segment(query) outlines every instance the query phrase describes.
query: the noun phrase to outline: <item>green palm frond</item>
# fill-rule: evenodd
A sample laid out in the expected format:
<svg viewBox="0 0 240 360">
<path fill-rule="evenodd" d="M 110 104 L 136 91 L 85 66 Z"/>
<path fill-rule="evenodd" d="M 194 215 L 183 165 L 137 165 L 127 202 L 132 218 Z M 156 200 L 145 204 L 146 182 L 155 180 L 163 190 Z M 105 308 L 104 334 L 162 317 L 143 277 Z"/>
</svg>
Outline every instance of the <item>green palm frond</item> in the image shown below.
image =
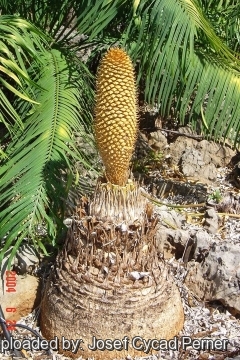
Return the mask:
<svg viewBox="0 0 240 360">
<path fill-rule="evenodd" d="M 213 1 L 199 0 L 204 12 L 213 25 L 216 32 L 219 37 L 232 49 L 238 53 L 240 50 L 240 5 L 239 1 L 235 0 L 227 0 L 219 2 Z"/>
<path fill-rule="evenodd" d="M 60 38 L 62 42 L 74 40 L 75 36 L 79 38 L 79 34 L 84 34 L 80 40 L 78 46 L 85 43 L 92 43 L 98 36 L 103 34 L 103 30 L 109 25 L 112 24 L 113 19 L 117 16 L 119 8 L 126 2 L 126 0 L 106 1 L 105 0 L 99 1 L 85 0 L 72 5 L 72 16 L 68 18 L 67 22 L 58 27 L 53 35 L 57 42 Z M 66 8 L 67 12 L 65 16 L 69 14 L 69 10 Z M 70 23 L 73 26 L 69 27 Z"/>
<path fill-rule="evenodd" d="M 144 81 L 145 87 L 145 97 L 148 102 L 159 104 L 161 115 L 168 115 L 174 102 L 180 120 L 183 124 L 190 107 L 190 118 L 195 128 L 198 124 L 201 113 L 205 115 L 202 119 L 202 132 L 215 139 L 228 138 L 236 143 L 238 138 L 240 105 L 239 99 L 240 91 L 239 85 L 240 69 L 240 62 L 233 52 L 216 34 L 213 27 L 204 14 L 197 0 L 156 0 L 154 1 L 140 1 L 136 13 L 139 22 L 132 21 L 127 29 L 128 35 L 124 37 L 123 45 L 127 47 L 131 55 L 139 65 L 138 80 Z M 129 39 L 135 39 L 134 43 Z"/>
<path fill-rule="evenodd" d="M 99 36 L 103 35 L 103 31 L 110 23 L 112 27 L 112 21 L 117 17 L 120 8 L 123 8 L 127 2 L 127 0 L 116 0 L 112 1 L 104 0 L 84 0 L 80 1 L 72 0 L 43 0 L 29 1 L 13 0 L 7 5 L 4 0 L 0 0 L 0 7 L 4 13 L 13 13 L 17 10 L 19 15 L 32 22 L 41 29 L 48 32 L 48 33 L 55 41 L 68 42 L 75 37 L 79 38 L 79 34 L 84 34 L 78 43 L 90 43 Z"/>
<path fill-rule="evenodd" d="M 75 147 L 72 135 L 74 131 L 83 133 L 88 116 L 84 111 L 86 107 L 84 97 L 87 93 L 89 100 L 92 96 L 86 69 L 69 61 L 59 50 L 52 50 L 41 55 L 44 66 L 39 74 L 37 83 L 39 88 L 36 92 L 36 100 L 40 105 L 33 104 L 31 109 L 21 102 L 18 110 L 24 117 L 24 131 L 19 131 L 15 140 L 10 143 L 6 151 L 7 159 L 0 168 L 0 202 L 1 206 L 0 223 L 0 239 L 5 237 L 5 244 L 0 253 L 0 261 L 6 249 L 15 243 L 12 253 L 13 257 L 22 240 L 26 238 L 34 242 L 38 241 L 37 230 L 38 225 L 44 223 L 48 229 L 48 234 L 54 243 L 56 238 L 58 221 L 61 226 L 63 201 L 66 197 L 68 185 L 61 179 L 68 173 L 72 173 L 74 161 L 82 161 L 87 168 L 87 163 Z M 40 239 L 37 243 L 42 246 Z"/>
<path fill-rule="evenodd" d="M 34 101 L 25 90 L 26 84 L 33 83 L 27 71 L 27 67 L 33 60 L 37 60 L 37 55 L 36 51 L 43 51 L 46 43 L 46 36 L 34 26 L 23 19 L 14 16 L 0 15 L 0 97 L 0 122 L 3 122 L 11 134 L 13 130 L 10 124 L 11 122 L 16 123 L 19 127 L 23 127 L 21 119 L 18 113 L 9 100 L 10 96 L 6 96 L 5 88 L 11 95 L 13 100 L 15 95 L 25 101 L 34 102 Z"/>
</svg>

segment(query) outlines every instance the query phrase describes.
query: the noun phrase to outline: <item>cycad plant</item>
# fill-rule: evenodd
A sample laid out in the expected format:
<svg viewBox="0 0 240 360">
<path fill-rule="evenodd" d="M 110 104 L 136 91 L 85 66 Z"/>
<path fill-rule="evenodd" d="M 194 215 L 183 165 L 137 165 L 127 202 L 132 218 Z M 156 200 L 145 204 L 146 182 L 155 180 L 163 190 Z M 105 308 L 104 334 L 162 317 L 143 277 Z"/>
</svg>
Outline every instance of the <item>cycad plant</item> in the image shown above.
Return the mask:
<svg viewBox="0 0 240 360">
<path fill-rule="evenodd" d="M 0 262 L 8 248 L 12 246 L 12 258 L 24 239 L 44 248 L 43 238 L 54 245 L 62 229 L 67 196 L 72 183 L 78 184 L 89 178 L 90 169 L 97 167 L 89 150 L 94 151 L 91 133 L 93 93 L 91 72 L 95 73 L 96 63 L 101 54 L 114 44 L 125 48 L 136 66 L 137 82 L 148 103 L 157 105 L 161 115 L 166 116 L 174 109 L 174 117 L 182 124 L 187 121 L 208 138 L 221 141 L 227 140 L 234 146 L 238 147 L 240 122 L 239 81 L 239 3 L 234 0 L 221 1 L 218 5 L 215 1 L 195 0 L 114 0 L 85 0 L 81 1 L 71 0 L 0 0 L 0 81 L 0 115 L 1 127 L 0 206 L 0 237 L 1 245 Z M 76 134 L 80 139 L 81 146 L 76 146 Z"/>
<path fill-rule="evenodd" d="M 97 77 L 95 120 L 95 134 L 99 150 L 105 166 L 105 173 L 96 188 L 89 213 L 81 218 L 82 211 L 78 208 L 67 236 L 65 246 L 57 258 L 56 263 L 48 279 L 41 307 L 41 329 L 44 336 L 49 339 L 55 338 L 83 339 L 84 343 L 91 344 L 93 338 L 114 340 L 128 338 L 129 345 L 122 348 L 121 356 L 126 356 L 129 352 L 139 354 L 139 350 L 130 345 L 135 335 L 149 339 L 169 339 L 178 334 L 182 327 L 184 318 L 180 295 L 163 261 L 159 262 L 157 247 L 154 232 L 158 218 L 147 211 L 147 204 L 137 184 L 129 180 L 129 163 L 135 142 L 137 127 L 136 96 L 133 67 L 129 58 L 123 50 L 117 48 L 109 50 L 101 62 Z M 92 350 L 84 345 L 84 350 L 80 349 L 75 356 L 95 357 L 99 359 L 115 359 L 119 351 L 112 346 L 112 351 L 103 351 L 104 348 Z"/>
</svg>

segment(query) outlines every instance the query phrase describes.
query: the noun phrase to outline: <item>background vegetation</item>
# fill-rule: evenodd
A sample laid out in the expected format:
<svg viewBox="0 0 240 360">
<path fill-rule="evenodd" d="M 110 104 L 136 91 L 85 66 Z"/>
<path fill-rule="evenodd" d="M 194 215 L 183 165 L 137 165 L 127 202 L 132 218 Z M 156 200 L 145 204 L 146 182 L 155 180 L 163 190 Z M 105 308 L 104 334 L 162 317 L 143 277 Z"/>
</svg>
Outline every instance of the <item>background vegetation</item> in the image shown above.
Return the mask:
<svg viewBox="0 0 240 360">
<path fill-rule="evenodd" d="M 136 65 L 137 80 L 147 102 L 158 107 L 161 116 L 168 116 L 174 103 L 174 115 L 182 124 L 188 121 L 192 126 L 207 137 L 218 141 L 227 139 L 235 148 L 239 145 L 240 83 L 240 64 L 239 60 L 240 38 L 240 5 L 238 0 L 215 1 L 207 0 L 81 0 L 0 0 L 0 158 L 0 221 L 1 261 L 7 249 L 11 248 L 11 260 L 23 240 L 28 241 L 45 251 L 47 242 L 55 246 L 64 227 L 63 220 L 68 193 L 72 186 L 87 183 L 89 172 L 98 169 L 91 152 L 95 150 L 91 131 L 95 71 L 102 53 L 112 46 L 122 46 L 127 50 Z M 82 170 L 80 174 L 76 169 L 76 161 Z"/>
</svg>

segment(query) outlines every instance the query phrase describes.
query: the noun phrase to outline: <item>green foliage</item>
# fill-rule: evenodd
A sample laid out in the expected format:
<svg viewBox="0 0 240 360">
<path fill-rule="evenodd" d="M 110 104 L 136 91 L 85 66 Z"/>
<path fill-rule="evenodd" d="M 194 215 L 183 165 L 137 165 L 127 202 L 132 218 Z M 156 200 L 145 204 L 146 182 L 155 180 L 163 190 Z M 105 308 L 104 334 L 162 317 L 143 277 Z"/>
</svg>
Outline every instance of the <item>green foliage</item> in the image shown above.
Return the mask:
<svg viewBox="0 0 240 360">
<path fill-rule="evenodd" d="M 64 201 L 67 197 L 68 185 L 66 180 L 67 172 L 73 172 L 74 162 L 78 160 L 81 156 L 74 143 L 72 135 L 74 131 L 83 132 L 83 127 L 86 123 L 86 117 L 84 117 L 84 103 L 81 99 L 87 90 L 89 98 L 91 94 L 87 86 L 87 71 L 82 67 L 77 67 L 57 50 L 52 50 L 41 54 L 42 60 L 45 66 L 41 68 L 41 73 L 36 73 L 34 63 L 30 69 L 30 74 L 36 74 L 31 76 L 38 86 L 35 96 L 37 104 L 32 105 L 21 102 L 18 105 L 18 112 L 24 117 L 24 130 L 19 129 L 7 148 L 6 153 L 7 158 L 2 164 L 0 171 L 1 183 L 0 188 L 2 212 L 1 217 L 0 238 L 7 234 L 7 239 L 1 253 L 1 258 L 17 237 L 17 242 L 12 252 L 12 257 L 24 238 L 28 238 L 37 243 L 37 245 L 44 249 L 40 239 L 36 236 L 38 225 L 44 223 L 48 230 L 48 235 L 53 245 L 57 236 L 57 231 L 61 229 L 64 209 Z M 85 162 L 86 168 L 89 163 Z"/>
<path fill-rule="evenodd" d="M 210 200 L 214 200 L 217 204 L 218 202 L 219 204 L 222 199 L 222 195 L 219 189 L 217 189 L 212 193 L 208 196 L 209 201 Z"/>
<path fill-rule="evenodd" d="M 113 28 L 113 21 L 116 28 L 116 17 L 122 12 L 127 0 L 100 0 L 83 0 L 79 1 L 73 0 L 30 0 L 26 1 L 20 0 L 12 0 L 6 3 L 2 0 L 0 0 L 0 6 L 3 14 L 16 14 L 24 18 L 33 23 L 51 36 L 54 42 L 66 43 L 75 38 L 79 38 L 79 34 L 85 34 L 82 38 L 78 39 L 79 41 L 78 47 L 88 43 L 94 44 L 100 37 L 104 42 L 104 37 L 109 30 Z"/>
<path fill-rule="evenodd" d="M 133 162 L 132 167 L 132 171 L 135 172 L 135 171 L 141 174 L 148 174 L 153 171 L 156 170 L 161 170 L 164 158 L 162 153 L 159 151 L 149 150 L 146 156 L 145 156 L 141 158 L 136 158 Z"/>
<path fill-rule="evenodd" d="M 162 116 L 169 116 L 171 107 L 175 108 L 175 115 L 181 123 L 188 122 L 205 136 L 219 141 L 225 139 L 237 146 L 239 141 L 240 123 L 239 119 L 240 109 L 240 82 L 239 37 L 240 11 L 238 0 L 227 0 L 218 2 L 211 0 L 85 0 L 81 1 L 73 0 L 0 0 L 0 125 L 4 125 L 5 133 L 0 145 L 0 237 L 2 244 L 1 259 L 7 249 L 13 245 L 12 257 L 23 239 L 28 239 L 36 245 L 44 247 L 37 230 L 40 223 L 46 228 L 49 241 L 54 244 L 63 226 L 63 216 L 69 191 L 73 182 L 82 182 L 82 174 L 76 168 L 77 163 L 84 174 L 89 173 L 94 161 L 85 149 L 94 147 L 91 137 L 91 126 L 93 99 L 91 79 L 88 69 L 95 71 L 101 54 L 112 46 L 123 46 L 135 62 L 139 86 L 149 104 L 158 104 Z M 159 159 L 151 158 L 142 167 L 155 166 Z M 84 52 L 90 52 L 90 56 L 85 58 L 85 65 L 79 58 Z M 76 146 L 76 135 L 81 138 L 81 146 Z"/>
<path fill-rule="evenodd" d="M 18 113 L 11 104 L 11 99 L 15 96 L 27 101 L 34 102 L 26 91 L 24 86 L 27 84 L 34 84 L 28 73 L 27 68 L 33 59 L 37 59 L 37 52 L 38 50 L 42 51 L 44 49 L 43 45 L 47 39 L 45 35 L 33 25 L 24 20 L 14 16 L 1 15 L 0 19 L 0 83 L 3 86 L 0 86 L 0 121 L 6 126 L 10 133 L 13 131 L 12 122 L 16 123 L 17 127 L 23 128 L 22 121 Z M 8 92 L 6 96 L 6 88 Z"/>
<path fill-rule="evenodd" d="M 239 97 L 240 85 L 240 62 L 236 55 L 216 33 L 214 28 L 205 15 L 200 4 L 197 0 L 157 0 L 153 2 L 147 1 L 140 1 L 136 14 L 138 21 L 138 32 L 136 28 L 136 23 L 132 20 L 125 33 L 124 42 L 134 60 L 139 63 L 138 80 L 144 82 L 146 101 L 152 104 L 157 103 L 160 107 L 161 116 L 167 116 L 174 103 L 176 114 L 182 124 L 186 122 L 186 115 L 194 128 L 198 129 L 207 136 L 216 140 L 227 139 L 237 146 L 240 123 L 239 119 L 240 107 Z M 130 42 L 129 38 L 135 41 Z"/>
<path fill-rule="evenodd" d="M 205 0 L 201 0 L 200 2 L 206 15 L 213 25 L 217 35 L 232 49 L 239 53 L 240 50 L 240 4 L 238 0 L 227 0 L 218 2 L 211 0 L 212 1 Z"/>
</svg>

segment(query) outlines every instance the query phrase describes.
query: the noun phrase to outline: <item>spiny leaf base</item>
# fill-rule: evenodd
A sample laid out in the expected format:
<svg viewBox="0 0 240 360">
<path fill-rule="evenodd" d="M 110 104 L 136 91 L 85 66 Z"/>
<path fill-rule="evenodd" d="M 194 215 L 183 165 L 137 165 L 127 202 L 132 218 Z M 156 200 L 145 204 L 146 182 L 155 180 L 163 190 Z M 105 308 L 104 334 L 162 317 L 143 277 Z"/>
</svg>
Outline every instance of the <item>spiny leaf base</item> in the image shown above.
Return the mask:
<svg viewBox="0 0 240 360">
<path fill-rule="evenodd" d="M 129 179 L 125 186 L 114 185 L 109 182 L 105 183 L 100 179 L 96 187 L 94 194 L 93 200 L 90 205 L 90 215 L 94 215 L 98 219 L 103 221 L 110 220 L 114 221 L 116 223 L 125 222 L 129 223 L 140 222 L 144 219 L 147 201 L 145 197 L 142 195 L 142 191 L 138 184 Z"/>
<path fill-rule="evenodd" d="M 60 340 L 63 336 L 68 339 L 84 339 L 83 350 L 79 350 L 76 355 L 71 352 L 65 352 L 68 356 L 77 357 L 81 356 L 101 359 L 112 359 L 120 356 L 124 358 L 128 354 L 140 356 L 141 352 L 131 347 L 131 341 L 134 336 L 140 336 L 146 339 L 170 339 L 180 331 L 183 325 L 184 317 L 179 292 L 170 275 L 167 267 L 163 261 L 159 262 L 154 235 L 157 218 L 145 219 L 141 225 L 130 225 L 128 229 L 121 225 L 116 225 L 110 221 L 102 222 L 93 217 L 88 216 L 73 221 L 67 235 L 65 247 L 59 255 L 53 270 L 47 282 L 45 293 L 42 303 L 41 320 L 41 329 L 43 334 L 48 340 L 57 336 Z M 92 343 L 93 335 L 98 339 L 123 339 L 125 335 L 130 339 L 128 351 L 122 350 L 120 355 L 118 351 L 91 351 L 87 345 Z"/>
</svg>

